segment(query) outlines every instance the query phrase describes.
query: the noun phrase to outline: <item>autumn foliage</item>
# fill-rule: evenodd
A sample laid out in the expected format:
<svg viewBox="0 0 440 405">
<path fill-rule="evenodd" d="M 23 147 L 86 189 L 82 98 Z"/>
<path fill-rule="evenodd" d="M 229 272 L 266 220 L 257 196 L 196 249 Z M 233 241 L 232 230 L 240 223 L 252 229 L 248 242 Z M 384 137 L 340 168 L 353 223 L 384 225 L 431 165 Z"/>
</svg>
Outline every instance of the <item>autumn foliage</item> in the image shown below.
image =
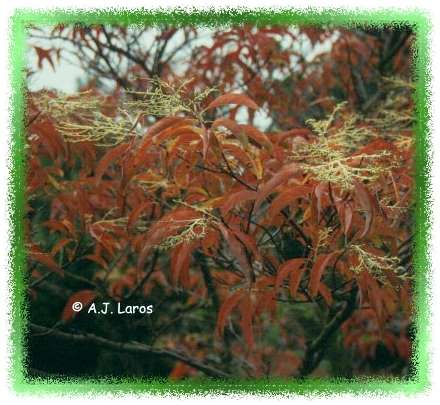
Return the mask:
<svg viewBox="0 0 440 405">
<path fill-rule="evenodd" d="M 128 361 L 94 365 L 91 374 L 137 374 L 177 378 L 200 375 L 247 377 L 352 376 L 369 374 L 406 375 L 411 354 L 412 290 L 413 273 L 410 256 L 413 198 L 413 118 L 410 70 L 410 32 L 388 28 L 381 31 L 247 26 L 212 30 L 212 44 L 194 47 L 183 73 L 176 71 L 169 39 L 178 34 L 188 41 L 201 35 L 196 28 L 166 28 L 157 33 L 155 47 L 141 55 L 127 45 L 137 31 L 119 27 L 85 27 L 58 26 L 47 36 L 91 48 L 99 62 L 86 66 L 92 78 L 77 93 L 69 95 L 44 90 L 29 92 L 27 118 L 27 216 L 25 221 L 28 257 L 31 322 L 35 331 L 54 327 L 64 339 L 87 334 L 152 350 L 147 365 L 128 366 Z M 137 304 L 150 303 L 156 307 L 152 317 L 123 318 L 93 317 L 71 311 L 72 302 L 81 301 L 85 307 L 98 300 Z M 286 36 L 293 42 L 306 38 L 311 46 L 330 43 L 330 49 L 310 58 L 280 43 Z M 53 66 L 63 49 L 35 46 L 38 67 Z M 39 337 L 31 338 L 31 364 L 38 364 Z M 111 54 L 129 61 L 126 70 L 113 68 Z M 269 128 L 261 128 L 258 116 L 262 111 L 271 118 Z M 98 81 L 105 77 L 115 85 L 110 90 Z"/>
</svg>

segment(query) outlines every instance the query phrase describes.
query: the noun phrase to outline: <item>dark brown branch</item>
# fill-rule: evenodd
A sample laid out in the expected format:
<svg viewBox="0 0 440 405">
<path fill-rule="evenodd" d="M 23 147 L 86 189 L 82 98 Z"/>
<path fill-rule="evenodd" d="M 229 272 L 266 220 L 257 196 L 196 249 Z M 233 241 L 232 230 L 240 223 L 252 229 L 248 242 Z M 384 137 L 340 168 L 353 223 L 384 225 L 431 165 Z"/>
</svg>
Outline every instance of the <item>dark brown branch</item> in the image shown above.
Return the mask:
<svg viewBox="0 0 440 405">
<path fill-rule="evenodd" d="M 102 45 L 110 50 L 123 55 L 129 59 L 131 61 L 139 65 L 148 75 L 150 78 L 153 74 L 153 73 L 148 67 L 143 59 L 132 54 L 129 51 L 119 47 L 112 42 L 104 26 L 103 31 L 103 32 L 106 37 L 107 42 L 106 44 L 102 43 L 100 44 Z"/>
<path fill-rule="evenodd" d="M 312 373 L 319 364 L 323 357 L 329 339 L 352 314 L 356 308 L 357 288 L 354 287 L 351 292 L 349 299 L 344 304 L 343 308 L 339 310 L 329 323 L 323 328 L 319 336 L 308 344 L 305 356 L 301 367 L 298 374 L 301 377 L 305 377 Z"/>
<path fill-rule="evenodd" d="M 37 286 L 48 279 L 49 278 L 54 274 L 56 274 L 52 271 L 48 271 L 43 275 L 32 282 L 28 284 L 30 285 L 26 288 L 31 289 Z"/>
<path fill-rule="evenodd" d="M 112 65 L 108 56 L 104 53 L 101 42 L 91 34 L 91 31 L 87 32 L 95 44 L 97 48 L 98 56 L 102 58 L 107 66 L 109 70 L 111 76 L 115 79 L 117 83 L 127 90 L 129 86 L 129 83 L 124 78 L 120 77 Z"/>
<path fill-rule="evenodd" d="M 60 340 L 87 345 L 92 344 L 104 348 L 116 351 L 140 355 L 154 355 L 166 357 L 176 361 L 180 361 L 206 374 L 207 376 L 219 378 L 228 378 L 229 374 L 179 352 L 166 349 L 161 349 L 152 347 L 139 342 L 120 342 L 114 341 L 89 333 L 76 334 L 64 332 L 57 330 L 50 331 L 49 328 L 31 323 L 30 326 L 31 331 L 38 334 L 47 333 Z"/>
<path fill-rule="evenodd" d="M 175 33 L 174 31 L 170 36 L 165 39 L 164 40 L 160 48 L 158 47 L 155 54 L 153 64 L 151 71 L 153 76 L 157 76 L 160 77 L 162 72 L 163 64 L 161 61 L 169 41 Z"/>
</svg>

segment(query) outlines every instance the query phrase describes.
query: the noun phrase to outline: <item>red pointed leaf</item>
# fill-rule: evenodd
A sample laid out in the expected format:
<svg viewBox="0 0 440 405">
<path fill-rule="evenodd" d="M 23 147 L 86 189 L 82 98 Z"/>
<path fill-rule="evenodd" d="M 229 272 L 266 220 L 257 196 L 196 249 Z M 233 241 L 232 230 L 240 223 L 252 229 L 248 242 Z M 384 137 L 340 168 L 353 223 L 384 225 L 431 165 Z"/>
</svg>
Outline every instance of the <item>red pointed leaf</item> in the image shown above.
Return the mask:
<svg viewBox="0 0 440 405">
<path fill-rule="evenodd" d="M 127 228 L 128 230 L 132 230 L 136 224 L 136 223 L 141 216 L 146 210 L 150 209 L 153 203 L 151 201 L 147 201 L 145 202 L 140 204 L 136 207 L 133 209 L 128 218 L 127 224 Z"/>
<path fill-rule="evenodd" d="M 100 256 L 97 254 L 89 254 L 91 255 L 86 255 L 82 258 L 87 259 L 96 263 L 104 269 L 108 270 L 108 265 L 104 259 Z"/>
<path fill-rule="evenodd" d="M 224 238 L 228 244 L 230 250 L 237 260 L 238 263 L 242 269 L 246 271 L 247 275 L 250 277 L 252 270 L 245 254 L 243 246 L 231 230 L 230 230 L 222 224 L 220 223 L 218 226 Z"/>
<path fill-rule="evenodd" d="M 294 174 L 298 172 L 298 166 L 294 163 L 292 163 L 283 167 L 280 171 L 275 174 L 271 179 L 262 186 L 258 192 L 258 196 L 255 202 L 255 206 L 254 208 L 256 212 L 260 206 L 263 202 L 265 198 L 271 194 L 279 185 L 285 182 L 291 178 Z"/>
<path fill-rule="evenodd" d="M 283 282 L 289 275 L 290 274 L 294 273 L 298 273 L 300 268 L 304 263 L 304 258 L 297 258 L 286 261 L 279 268 L 277 272 L 276 281 L 276 285 L 275 290 L 278 291 L 278 290 L 281 286 Z"/>
<path fill-rule="evenodd" d="M 239 133 L 241 129 L 240 130 L 240 125 L 233 120 L 228 118 L 218 118 L 213 122 L 211 127 L 213 130 L 216 129 L 220 127 L 224 127 L 226 128 L 235 135 Z"/>
<path fill-rule="evenodd" d="M 278 214 L 284 207 L 292 202 L 298 198 L 304 198 L 308 197 L 312 190 L 312 187 L 308 186 L 304 186 L 298 185 L 281 192 L 272 202 L 267 212 L 267 217 L 272 218 Z"/>
<path fill-rule="evenodd" d="M 236 229 L 232 229 L 232 232 L 237 239 L 245 246 L 248 251 L 253 253 L 255 259 L 259 260 L 261 259 L 261 255 L 258 249 L 257 243 L 254 237 L 241 231 Z"/>
<path fill-rule="evenodd" d="M 129 147 L 129 144 L 125 143 L 112 148 L 108 151 L 101 159 L 96 168 L 95 175 L 96 182 L 99 183 L 106 170 L 114 163 L 117 161 L 125 154 Z"/>
<path fill-rule="evenodd" d="M 220 336 L 224 335 L 223 334 L 227 319 L 230 315 L 232 311 L 239 303 L 243 295 L 243 290 L 238 290 L 227 298 L 223 303 L 220 308 L 217 320 L 216 333 Z"/>
<path fill-rule="evenodd" d="M 50 270 L 60 275 L 60 276 L 64 276 L 64 272 L 63 271 L 58 265 L 50 254 L 44 252 L 38 247 L 34 245 L 30 251 L 29 252 L 29 256 L 35 261 L 41 264 Z"/>
<path fill-rule="evenodd" d="M 65 238 L 61 239 L 52 247 L 51 252 L 51 256 L 53 257 L 61 250 L 67 245 L 72 242 L 75 242 L 75 240 L 71 238 Z"/>
<path fill-rule="evenodd" d="M 189 134 L 196 134 L 202 138 L 202 130 L 195 126 L 182 123 L 181 124 L 169 127 L 163 130 L 154 137 L 154 143 L 157 144 L 170 141 L 178 137 Z"/>
<path fill-rule="evenodd" d="M 290 272 L 289 287 L 290 293 L 293 299 L 296 297 L 298 289 L 300 285 L 302 277 L 305 271 L 305 268 L 300 268 Z"/>
<path fill-rule="evenodd" d="M 160 244 L 164 239 L 175 234 L 182 228 L 188 225 L 193 220 L 200 218 L 200 213 L 190 208 L 184 208 L 176 209 L 168 213 L 153 224 L 148 231 L 144 243 L 144 245 L 140 253 L 138 260 L 138 269 L 142 270 L 146 262 L 149 253 L 153 246 Z"/>
<path fill-rule="evenodd" d="M 319 288 L 319 292 L 320 294 L 324 299 L 328 306 L 329 306 L 332 304 L 333 300 L 331 293 L 331 292 L 327 286 L 323 283 L 320 283 Z"/>
<path fill-rule="evenodd" d="M 176 286 L 178 285 L 179 281 L 183 281 L 184 279 L 188 279 L 189 269 L 191 258 L 191 254 L 194 249 L 197 245 L 194 243 L 182 243 L 175 248 L 171 256 L 171 280 L 173 285 Z"/>
<path fill-rule="evenodd" d="M 148 129 L 147 134 L 148 137 L 151 137 L 157 134 L 167 128 L 175 125 L 178 123 L 180 123 L 185 120 L 183 117 L 166 117 L 161 119 L 155 123 Z"/>
<path fill-rule="evenodd" d="M 217 98 L 206 107 L 206 111 L 207 110 L 221 106 L 226 105 L 233 104 L 246 106 L 249 108 L 256 110 L 260 107 L 251 99 L 247 96 L 242 94 L 227 93 L 227 94 L 222 95 Z"/>
<path fill-rule="evenodd" d="M 328 185 L 327 183 L 319 183 L 315 188 L 316 203 L 317 211 L 317 222 L 320 223 L 322 207 L 322 200 L 323 196 L 326 192 Z"/>
<path fill-rule="evenodd" d="M 308 285 L 309 292 L 312 297 L 316 297 L 318 292 L 321 279 L 325 269 L 337 252 L 332 252 L 332 253 L 320 255 L 316 260 L 312 268 L 310 276 L 309 287 Z"/>
<path fill-rule="evenodd" d="M 231 209 L 235 207 L 239 204 L 249 200 L 255 199 L 257 195 L 255 191 L 244 189 L 246 190 L 241 190 L 235 193 L 230 194 L 226 196 L 224 202 L 221 206 L 221 211 L 223 216 L 227 215 Z"/>
<path fill-rule="evenodd" d="M 372 226 L 374 217 L 374 206 L 372 202 L 372 197 L 370 193 L 364 185 L 360 183 L 356 182 L 355 187 L 356 194 L 355 196 L 365 214 L 365 224 L 364 229 L 359 237 L 362 238 L 366 236 L 370 230 Z"/>
<path fill-rule="evenodd" d="M 272 152 L 273 147 L 272 143 L 267 136 L 267 135 L 260 131 L 258 129 L 251 125 L 240 125 L 240 128 L 247 137 L 252 140 L 257 144 L 263 147 L 270 152 Z"/>
<path fill-rule="evenodd" d="M 350 229 L 352 223 L 353 211 L 353 210 L 351 205 L 347 203 L 348 204 L 344 204 L 344 234 L 347 235 Z"/>
</svg>

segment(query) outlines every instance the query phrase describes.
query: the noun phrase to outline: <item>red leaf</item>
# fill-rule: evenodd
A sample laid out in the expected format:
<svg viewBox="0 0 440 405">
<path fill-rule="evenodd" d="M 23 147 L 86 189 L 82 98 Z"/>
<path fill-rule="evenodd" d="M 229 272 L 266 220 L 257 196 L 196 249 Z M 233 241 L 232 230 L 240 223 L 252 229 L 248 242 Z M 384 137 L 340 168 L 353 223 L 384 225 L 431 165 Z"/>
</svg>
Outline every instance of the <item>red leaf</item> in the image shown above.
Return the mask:
<svg viewBox="0 0 440 405">
<path fill-rule="evenodd" d="M 246 167 L 247 166 L 251 164 L 252 164 L 252 158 L 247 152 L 237 145 L 231 144 L 224 144 L 222 145 L 224 152 L 226 152 L 230 155 L 236 159 Z"/>
<path fill-rule="evenodd" d="M 299 269 L 290 273 L 289 287 L 292 298 L 295 298 L 301 281 L 303 275 L 305 271 L 305 268 L 301 268 Z"/>
<path fill-rule="evenodd" d="M 48 61 L 54 71 L 55 71 L 55 67 L 50 55 L 51 49 L 45 49 L 35 46 L 34 47 L 35 51 L 37 52 L 38 62 L 38 68 L 42 70 L 43 65 L 42 64 L 45 59 Z"/>
<path fill-rule="evenodd" d="M 171 256 L 171 281 L 174 286 L 178 286 L 179 280 L 184 287 L 185 282 L 184 281 L 188 279 L 189 271 L 189 267 L 191 259 L 191 254 L 195 247 L 196 247 L 196 243 L 182 243 L 175 248 Z"/>
<path fill-rule="evenodd" d="M 36 133 L 39 137 L 44 148 L 53 160 L 60 156 L 62 156 L 65 151 L 65 147 L 62 140 L 59 135 L 57 130 L 54 124 L 51 120 L 39 120 L 33 122 L 30 127 L 31 133 Z"/>
<path fill-rule="evenodd" d="M 150 201 L 144 201 L 146 202 L 140 204 L 135 208 L 133 209 L 128 218 L 127 224 L 127 228 L 128 230 L 132 230 L 136 224 L 137 221 L 141 216 L 144 211 L 151 208 L 153 203 Z"/>
<path fill-rule="evenodd" d="M 319 288 L 319 292 L 322 297 L 323 297 L 329 307 L 332 303 L 333 299 L 331 293 L 331 292 L 327 286 L 323 283 L 320 283 Z"/>
<path fill-rule="evenodd" d="M 219 336 L 223 336 L 223 334 L 227 319 L 231 313 L 234 308 L 238 305 L 243 295 L 243 290 L 238 290 L 227 298 L 223 303 L 220 308 L 217 320 L 216 332 Z"/>
<path fill-rule="evenodd" d="M 228 244 L 231 251 L 237 260 L 241 268 L 246 271 L 247 276 L 250 278 L 252 270 L 245 254 L 244 249 L 242 245 L 233 232 L 220 223 L 218 226 L 224 238 Z"/>
<path fill-rule="evenodd" d="M 239 230 L 232 228 L 231 230 L 232 232 L 239 241 L 245 246 L 248 251 L 253 253 L 255 259 L 260 260 L 261 260 L 261 256 L 259 251 L 258 248 L 257 243 L 254 237 L 243 232 Z"/>
<path fill-rule="evenodd" d="M 374 217 L 374 206 L 372 202 L 373 198 L 370 193 L 365 186 L 360 183 L 355 182 L 355 186 L 356 194 L 355 196 L 362 208 L 365 214 L 365 224 L 363 232 L 361 233 L 359 237 L 362 238 L 366 236 L 370 230 L 372 226 Z"/>
<path fill-rule="evenodd" d="M 70 238 L 62 238 L 64 239 L 61 239 L 52 247 L 51 252 L 51 256 L 53 257 L 68 244 L 72 242 L 75 242 L 75 240 Z"/>
<path fill-rule="evenodd" d="M 275 174 L 269 181 L 262 185 L 262 186 L 258 192 L 258 196 L 255 202 L 254 210 L 257 211 L 260 206 L 266 197 L 270 195 L 274 191 L 276 187 L 285 182 L 295 174 L 298 170 L 298 166 L 294 163 L 292 163 L 283 167 L 280 171 Z"/>
<path fill-rule="evenodd" d="M 324 190 L 328 187 L 328 183 L 319 183 L 315 188 L 315 193 L 317 204 L 317 222 L 320 223 L 321 214 L 322 206 L 322 198 L 324 193 L 326 193 L 326 190 Z"/>
<path fill-rule="evenodd" d="M 259 145 L 265 148 L 270 151 L 272 151 L 272 143 L 267 136 L 267 135 L 257 129 L 251 125 L 242 125 L 238 124 L 234 121 L 228 118 L 219 118 L 214 121 L 212 125 L 212 130 L 221 126 L 226 128 L 231 131 L 234 136 L 243 144 L 243 136 L 247 137 L 245 143 L 247 142 L 247 138 L 249 138 Z"/>
<path fill-rule="evenodd" d="M 267 136 L 267 135 L 260 131 L 258 129 L 251 125 L 240 125 L 240 128 L 248 138 L 252 139 L 254 142 L 268 150 L 271 153 L 273 148 L 272 143 Z"/>
<path fill-rule="evenodd" d="M 293 137 L 300 137 L 306 139 L 306 140 L 310 138 L 313 134 L 313 133 L 310 129 L 306 128 L 297 128 L 277 134 L 276 137 L 278 143 L 282 143 L 286 138 Z"/>
<path fill-rule="evenodd" d="M 49 220 L 42 223 L 41 224 L 41 225 L 50 229 L 50 230 L 57 231 L 64 233 L 67 230 L 65 226 L 61 221 L 55 220 Z"/>
<path fill-rule="evenodd" d="M 396 146 L 394 145 L 390 142 L 388 142 L 383 139 L 378 139 L 371 142 L 358 150 L 353 156 L 354 158 L 358 155 L 376 153 L 380 150 L 387 150 L 392 152 L 396 152 Z"/>
<path fill-rule="evenodd" d="M 29 251 L 29 255 L 32 259 L 48 268 L 49 270 L 53 271 L 61 276 L 65 276 L 63 271 L 58 265 L 50 254 L 41 251 L 41 250 L 38 246 L 34 245 L 33 245 L 32 249 Z"/>
<path fill-rule="evenodd" d="M 178 380 L 191 375 L 194 374 L 194 369 L 186 364 L 182 362 L 177 362 L 173 369 L 172 370 L 169 375 L 169 378 L 173 380 Z"/>
<path fill-rule="evenodd" d="M 237 135 L 240 131 L 240 125 L 235 122 L 234 120 L 227 118 L 218 118 L 213 122 L 211 127 L 213 130 L 217 128 L 222 126 L 226 128 L 230 131 L 235 135 Z"/>
<path fill-rule="evenodd" d="M 92 290 L 81 290 L 71 295 L 67 301 L 63 310 L 61 319 L 66 322 L 72 320 L 76 316 L 78 312 L 75 312 L 71 307 L 77 302 L 81 302 L 83 311 L 97 296 L 97 293 Z"/>
<path fill-rule="evenodd" d="M 272 218 L 278 214 L 283 208 L 297 198 L 306 197 L 311 193 L 313 187 L 298 185 L 280 193 L 272 202 L 267 212 L 267 217 Z"/>
<path fill-rule="evenodd" d="M 362 283 L 367 290 L 368 300 L 376 315 L 379 322 L 383 322 L 384 318 L 384 311 L 382 295 L 381 290 L 378 283 L 375 278 L 368 273 L 368 271 L 363 271 L 361 274 Z"/>
<path fill-rule="evenodd" d="M 201 134 L 202 141 L 203 147 L 202 156 L 203 154 L 203 158 L 205 161 L 207 156 L 210 140 L 211 136 L 211 132 L 208 129 L 204 128 Z"/>
<path fill-rule="evenodd" d="M 350 204 L 349 203 L 345 203 L 347 204 L 344 204 L 344 234 L 347 235 L 352 224 L 353 210 Z"/>
<path fill-rule="evenodd" d="M 185 120 L 183 117 L 166 117 L 161 119 L 154 124 L 148 129 L 147 134 L 148 137 L 151 137 L 157 134 L 163 130 Z"/>
<path fill-rule="evenodd" d="M 165 129 L 159 133 L 154 137 L 154 143 L 159 144 L 163 142 L 168 142 L 174 139 L 174 138 L 189 134 L 195 134 L 199 136 L 199 137 L 203 139 L 203 134 L 201 129 L 193 125 L 189 125 L 187 124 L 181 123 L 181 125 L 177 125 L 169 127 Z"/>
<path fill-rule="evenodd" d="M 102 257 L 97 254 L 89 254 L 91 255 L 86 255 L 82 258 L 87 259 L 96 263 L 104 269 L 108 270 L 108 265 Z"/>
<path fill-rule="evenodd" d="M 99 183 L 103 175 L 110 165 L 119 159 L 125 154 L 128 149 L 130 145 L 126 143 L 124 143 L 113 148 L 108 151 L 101 159 L 99 163 L 96 168 L 95 175 L 96 182 Z"/>
<path fill-rule="evenodd" d="M 345 202 L 340 200 L 336 200 L 335 204 L 337 209 L 338 215 L 340 219 L 341 224 L 343 228 L 344 234 L 347 235 L 351 227 L 352 222 L 353 218 L 353 210 L 352 206 L 349 202 Z"/>
<path fill-rule="evenodd" d="M 142 270 L 146 262 L 150 249 L 161 242 L 166 238 L 177 233 L 181 228 L 186 226 L 191 221 L 200 218 L 200 213 L 190 208 L 178 208 L 168 213 L 157 221 L 154 225 L 151 226 L 147 233 L 143 248 L 140 253 L 137 265 L 138 269 Z"/>
<path fill-rule="evenodd" d="M 304 263 L 304 258 L 297 258 L 286 261 L 280 267 L 277 272 L 276 281 L 276 285 L 275 290 L 277 291 L 282 286 L 283 281 L 291 274 L 291 281 L 294 272 L 296 276 L 300 273 L 299 269 Z M 296 294 L 297 286 L 293 285 L 294 289 L 294 293 Z M 295 276 L 294 277 L 295 285 L 297 281 Z M 298 282 L 299 285 L 299 279 Z M 292 288 L 291 291 L 292 294 Z"/>
<path fill-rule="evenodd" d="M 226 216 L 232 208 L 236 207 L 239 204 L 249 200 L 255 199 L 257 195 L 256 191 L 248 190 L 241 190 L 237 192 L 230 194 L 226 196 L 224 202 L 221 207 L 222 216 Z"/>
<path fill-rule="evenodd" d="M 206 110 L 225 105 L 233 104 L 238 105 L 243 105 L 255 110 L 259 108 L 257 104 L 251 99 L 247 96 L 242 94 L 227 93 L 227 94 L 222 95 L 217 98 L 206 107 Z"/>
<path fill-rule="evenodd" d="M 177 157 L 179 152 L 187 150 L 191 148 L 191 145 L 196 145 L 196 141 L 201 139 L 200 133 L 193 131 L 185 133 L 180 134 L 173 142 L 169 144 L 168 148 L 169 154 L 170 161 L 172 161 Z"/>
<path fill-rule="evenodd" d="M 213 122 L 212 129 L 218 128 L 218 127 L 222 126 L 228 129 L 238 140 L 243 146 L 246 150 L 247 148 L 249 143 L 247 138 L 243 130 L 241 125 L 237 124 L 234 120 L 227 118 L 220 118 L 218 119 L 217 119 Z"/>
<path fill-rule="evenodd" d="M 321 279 L 325 269 L 329 263 L 332 258 L 334 257 L 337 252 L 333 252 L 331 253 L 322 255 L 318 256 L 318 257 L 312 268 L 310 276 L 309 287 L 308 285 L 309 292 L 312 297 L 316 297 L 318 292 Z"/>
</svg>

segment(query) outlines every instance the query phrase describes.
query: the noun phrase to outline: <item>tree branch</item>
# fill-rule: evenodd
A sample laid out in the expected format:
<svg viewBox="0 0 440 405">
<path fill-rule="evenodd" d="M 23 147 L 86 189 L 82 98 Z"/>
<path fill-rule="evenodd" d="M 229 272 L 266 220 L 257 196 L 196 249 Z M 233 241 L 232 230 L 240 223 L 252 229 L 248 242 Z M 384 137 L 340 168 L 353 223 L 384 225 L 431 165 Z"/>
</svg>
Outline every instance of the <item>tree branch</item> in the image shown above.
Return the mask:
<svg viewBox="0 0 440 405">
<path fill-rule="evenodd" d="M 312 373 L 319 364 L 322 359 L 326 349 L 326 345 L 329 339 L 352 314 L 356 307 L 357 288 L 354 287 L 351 292 L 349 299 L 345 303 L 344 307 L 336 313 L 336 314 L 332 319 L 322 330 L 319 336 L 308 345 L 303 363 L 298 374 L 301 377 L 305 377 Z"/>
<path fill-rule="evenodd" d="M 30 330 L 35 333 L 46 333 L 55 337 L 60 340 L 79 343 L 80 344 L 93 344 L 100 347 L 116 351 L 140 355 L 156 355 L 171 358 L 169 359 L 180 361 L 202 372 L 211 377 L 222 378 L 230 377 L 230 375 L 222 371 L 179 352 L 165 349 L 154 348 L 139 342 L 119 342 L 110 340 L 93 334 L 87 333 L 78 334 L 68 333 L 57 330 L 52 331 L 48 328 L 43 326 L 30 323 Z"/>
</svg>

